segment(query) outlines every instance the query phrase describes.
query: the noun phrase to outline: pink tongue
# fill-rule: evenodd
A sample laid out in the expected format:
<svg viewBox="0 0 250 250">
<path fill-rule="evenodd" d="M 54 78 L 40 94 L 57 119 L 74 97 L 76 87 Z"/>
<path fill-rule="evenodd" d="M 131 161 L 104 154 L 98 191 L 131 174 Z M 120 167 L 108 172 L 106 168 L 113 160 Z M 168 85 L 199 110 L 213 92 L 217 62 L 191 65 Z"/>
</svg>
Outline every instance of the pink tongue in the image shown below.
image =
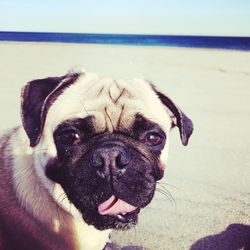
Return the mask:
<svg viewBox="0 0 250 250">
<path fill-rule="evenodd" d="M 117 199 L 113 194 L 109 199 L 98 206 L 98 210 L 101 215 L 116 215 L 124 213 L 128 213 L 133 211 L 137 208 L 120 199 Z"/>
</svg>

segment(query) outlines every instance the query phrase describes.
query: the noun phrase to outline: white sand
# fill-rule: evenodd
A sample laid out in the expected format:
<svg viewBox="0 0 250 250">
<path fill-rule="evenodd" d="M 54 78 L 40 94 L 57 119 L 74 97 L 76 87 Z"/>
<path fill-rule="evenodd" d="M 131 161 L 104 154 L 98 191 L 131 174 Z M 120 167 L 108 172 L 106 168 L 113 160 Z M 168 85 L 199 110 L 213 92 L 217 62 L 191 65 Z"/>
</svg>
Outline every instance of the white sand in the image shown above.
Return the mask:
<svg viewBox="0 0 250 250">
<path fill-rule="evenodd" d="M 170 145 L 170 155 L 165 177 L 162 181 L 175 199 L 175 204 L 170 202 L 164 195 L 157 194 L 151 205 L 142 211 L 139 226 L 127 232 L 114 235 L 114 239 L 121 245 L 142 245 L 145 249 L 158 250 L 172 250 L 187 249 L 198 240 L 204 237 L 222 232 L 232 223 L 250 224 L 250 89 L 250 52 L 158 47 L 139 47 L 99 45 L 28 43 L 0 43 L 0 88 L 0 105 L 1 115 L 0 132 L 20 123 L 19 112 L 19 99 L 20 87 L 26 82 L 32 79 L 64 74 L 68 69 L 75 65 L 83 65 L 86 69 L 108 76 L 119 78 L 129 78 L 140 77 L 149 79 L 164 90 L 192 119 L 195 126 L 195 130 L 189 146 L 185 148 L 181 144 L 177 129 L 172 133 Z M 238 249 L 230 247 L 235 243 L 233 237 L 238 234 L 229 230 L 221 237 L 204 239 L 204 246 L 196 245 L 195 250 L 206 249 Z M 236 226 L 236 230 L 242 237 L 242 226 Z"/>
</svg>

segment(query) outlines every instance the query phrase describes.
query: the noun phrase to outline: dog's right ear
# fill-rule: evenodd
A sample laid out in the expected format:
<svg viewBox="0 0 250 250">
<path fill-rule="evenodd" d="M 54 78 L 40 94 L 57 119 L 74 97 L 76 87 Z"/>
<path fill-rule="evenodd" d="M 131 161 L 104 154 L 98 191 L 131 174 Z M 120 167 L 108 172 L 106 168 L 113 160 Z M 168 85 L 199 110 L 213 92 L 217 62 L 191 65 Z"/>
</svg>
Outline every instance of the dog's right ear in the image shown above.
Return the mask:
<svg viewBox="0 0 250 250">
<path fill-rule="evenodd" d="M 158 97 L 161 101 L 166 107 L 170 112 L 172 117 L 173 126 L 177 126 L 179 129 L 181 140 L 183 145 L 186 146 L 188 143 L 189 139 L 192 134 L 193 130 L 193 123 L 189 117 L 176 105 L 173 101 L 159 90 L 158 90 L 156 86 L 151 83 L 150 84 L 152 88 L 155 92 Z M 174 120 L 173 118 L 174 116 Z"/>
<path fill-rule="evenodd" d="M 21 95 L 21 105 L 22 123 L 27 135 L 28 135 L 30 142 L 30 146 L 33 147 L 37 145 L 41 137 L 47 113 L 50 106 L 63 91 L 64 89 L 77 80 L 81 73 L 70 73 L 66 75 L 61 77 L 51 77 L 43 79 L 34 80 L 27 83 L 27 85 L 23 87 Z"/>
</svg>

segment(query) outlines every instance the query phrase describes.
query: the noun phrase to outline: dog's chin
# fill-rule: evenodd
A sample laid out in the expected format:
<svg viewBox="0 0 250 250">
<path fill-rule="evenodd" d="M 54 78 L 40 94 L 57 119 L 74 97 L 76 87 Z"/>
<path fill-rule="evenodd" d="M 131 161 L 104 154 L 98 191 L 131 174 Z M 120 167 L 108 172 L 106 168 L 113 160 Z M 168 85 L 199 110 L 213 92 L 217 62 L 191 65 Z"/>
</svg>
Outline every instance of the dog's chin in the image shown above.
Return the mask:
<svg viewBox="0 0 250 250">
<path fill-rule="evenodd" d="M 138 221 L 139 209 L 138 210 L 130 213 L 125 214 L 111 215 L 101 215 L 97 213 L 93 213 L 92 215 L 85 216 L 85 213 L 83 213 L 83 218 L 86 223 L 90 225 L 93 225 L 96 229 L 100 230 L 111 229 L 122 230 L 126 230 L 131 228 L 136 225 Z"/>
<path fill-rule="evenodd" d="M 125 230 L 129 229 L 137 224 L 139 215 L 142 208 L 149 204 L 152 198 L 148 199 L 146 203 L 138 205 L 132 205 L 112 195 L 109 199 L 98 205 L 97 209 L 80 209 L 82 216 L 84 220 L 87 224 L 92 225 L 99 230 L 112 229 L 121 230 Z"/>
<path fill-rule="evenodd" d="M 138 217 L 140 212 L 140 208 L 138 208 L 133 211 L 127 213 L 123 213 L 111 215 L 102 215 L 97 212 L 92 212 L 88 211 L 88 212 L 84 211 L 82 212 L 82 216 L 84 220 L 87 224 L 92 225 L 97 229 L 100 230 L 111 229 L 122 230 L 126 230 L 131 228 L 136 225 L 138 221 Z"/>
</svg>

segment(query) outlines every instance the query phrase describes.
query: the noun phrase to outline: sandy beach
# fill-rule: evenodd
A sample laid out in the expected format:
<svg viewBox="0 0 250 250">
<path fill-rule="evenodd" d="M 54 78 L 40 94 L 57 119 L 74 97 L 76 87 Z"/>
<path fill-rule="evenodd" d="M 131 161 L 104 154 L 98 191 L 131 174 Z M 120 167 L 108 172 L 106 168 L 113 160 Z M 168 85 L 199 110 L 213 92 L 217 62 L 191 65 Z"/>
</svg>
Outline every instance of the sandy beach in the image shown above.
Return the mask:
<svg viewBox="0 0 250 250">
<path fill-rule="evenodd" d="M 227 50 L 157 47 L 121 46 L 103 45 L 30 43 L 8 43 L 0 42 L 0 90 L 0 109 L 1 114 L 0 133 L 13 126 L 20 124 L 19 104 L 20 88 L 29 80 L 51 76 L 62 75 L 74 66 L 81 65 L 89 71 L 96 72 L 103 76 L 110 76 L 114 78 L 143 78 L 148 79 L 161 88 L 167 94 L 192 118 L 195 128 L 194 133 L 187 148 L 182 146 L 177 129 L 173 130 L 170 140 L 170 153 L 164 179 L 158 184 L 161 190 L 167 189 L 172 195 L 168 197 L 158 192 L 150 206 L 142 210 L 139 225 L 129 231 L 113 233 L 113 241 L 122 246 L 140 246 L 144 249 L 155 250 L 179 250 L 183 249 L 200 250 L 232 250 L 241 249 L 245 241 L 250 238 L 250 212 L 250 84 L 250 52 Z"/>
</svg>

